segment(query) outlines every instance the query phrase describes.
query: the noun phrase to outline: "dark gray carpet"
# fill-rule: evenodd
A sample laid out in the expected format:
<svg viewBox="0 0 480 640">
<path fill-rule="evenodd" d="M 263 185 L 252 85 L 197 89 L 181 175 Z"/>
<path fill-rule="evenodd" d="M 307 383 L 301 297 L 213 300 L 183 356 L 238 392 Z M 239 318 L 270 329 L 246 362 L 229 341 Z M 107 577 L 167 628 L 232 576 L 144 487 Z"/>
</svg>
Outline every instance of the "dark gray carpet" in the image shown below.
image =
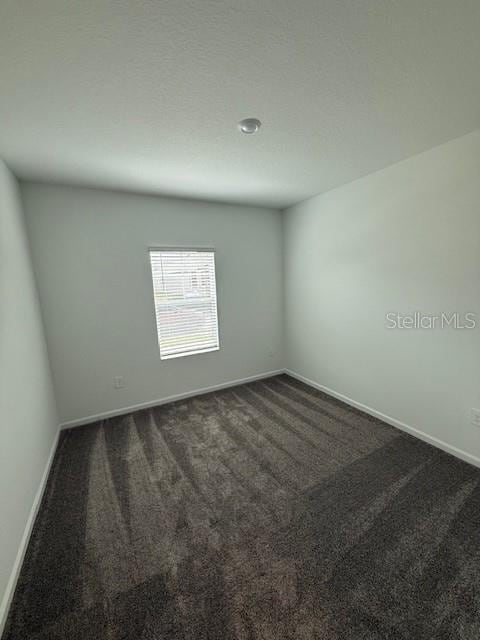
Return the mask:
<svg viewBox="0 0 480 640">
<path fill-rule="evenodd" d="M 480 471 L 288 377 L 277 377 L 63 432 L 15 596 L 4 640 L 220 640 L 241 639 L 352 640 L 479 639 L 480 631 Z"/>
</svg>

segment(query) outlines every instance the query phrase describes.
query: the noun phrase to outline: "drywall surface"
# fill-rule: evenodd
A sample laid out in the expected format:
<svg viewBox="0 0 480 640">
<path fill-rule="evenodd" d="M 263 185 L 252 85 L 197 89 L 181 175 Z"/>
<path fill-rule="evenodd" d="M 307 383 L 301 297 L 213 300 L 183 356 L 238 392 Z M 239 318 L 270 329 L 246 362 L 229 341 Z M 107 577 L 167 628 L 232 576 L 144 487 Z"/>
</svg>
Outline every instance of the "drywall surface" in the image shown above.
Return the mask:
<svg viewBox="0 0 480 640">
<path fill-rule="evenodd" d="M 282 331 L 281 214 L 274 210 L 145 196 L 97 190 L 24 183 L 22 190 L 61 419 L 66 422 L 278 369 L 283 366 Z M 159 357 L 148 250 L 152 246 L 214 247 L 216 251 L 217 288 L 220 340 L 220 351 L 161 361 Z M 113 389 L 113 376 L 124 376 L 124 389 Z"/>
<path fill-rule="evenodd" d="M 299 374 L 473 455 L 480 456 L 480 429 L 470 424 L 470 409 L 480 406 L 480 133 L 475 132 L 340 188 L 306 201 L 284 212 L 284 233 L 287 367 Z M 406 314 L 477 313 L 476 329 L 387 329 L 386 315 L 390 312 Z"/>
<path fill-rule="evenodd" d="M 480 73 L 479 0 L 307 0 L 175 1 L 129 0 L 2 0 L 0 8 L 0 146 L 7 162 L 21 178 L 245 203 L 286 207 L 480 127 Z M 248 116 L 258 117 L 264 122 L 258 136 L 240 136 L 235 123 Z"/>
<path fill-rule="evenodd" d="M 0 613 L 0 632 L 8 596 L 6 592 L 21 543 L 58 428 L 58 421 L 40 312 L 16 181 L 4 164 L 0 161 L 0 413 L 0 600 L 3 604 Z"/>
</svg>

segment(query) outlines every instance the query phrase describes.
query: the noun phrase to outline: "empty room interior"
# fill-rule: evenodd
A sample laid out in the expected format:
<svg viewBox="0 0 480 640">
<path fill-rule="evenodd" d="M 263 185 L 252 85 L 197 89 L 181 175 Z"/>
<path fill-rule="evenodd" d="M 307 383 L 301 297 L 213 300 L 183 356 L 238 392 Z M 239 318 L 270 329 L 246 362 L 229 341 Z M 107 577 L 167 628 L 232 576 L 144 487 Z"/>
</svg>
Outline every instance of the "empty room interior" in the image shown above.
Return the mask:
<svg viewBox="0 0 480 640">
<path fill-rule="evenodd" d="M 480 73 L 480 3 L 476 0 L 87 0 L 0 0 L 0 639 L 9 640 L 476 640 L 480 639 Z"/>
</svg>

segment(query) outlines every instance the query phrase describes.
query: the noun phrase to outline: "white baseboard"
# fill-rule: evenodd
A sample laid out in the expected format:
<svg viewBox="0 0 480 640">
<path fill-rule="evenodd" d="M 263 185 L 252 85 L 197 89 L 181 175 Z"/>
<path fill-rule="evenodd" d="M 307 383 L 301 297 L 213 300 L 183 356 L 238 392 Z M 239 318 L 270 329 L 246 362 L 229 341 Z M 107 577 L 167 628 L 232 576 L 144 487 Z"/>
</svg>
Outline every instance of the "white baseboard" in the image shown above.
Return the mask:
<svg viewBox="0 0 480 640">
<path fill-rule="evenodd" d="M 0 638 L 1 638 L 7 619 L 9 610 L 13 597 L 24 559 L 33 528 L 47 483 L 50 470 L 58 444 L 60 429 L 58 429 L 53 443 L 48 458 L 39 486 L 32 505 L 24 531 L 18 550 L 10 577 L 0 605 Z"/>
<path fill-rule="evenodd" d="M 135 411 L 152 407 L 184 399 L 243 384 L 285 373 L 285 369 L 280 369 L 226 382 L 211 386 L 173 395 L 158 399 L 128 406 L 119 409 L 96 414 L 77 419 L 71 420 L 61 424 L 61 429 L 67 429 L 92 423 L 101 420 L 130 413 Z"/>
<path fill-rule="evenodd" d="M 480 458 L 460 449 L 405 423 L 331 389 L 289 369 L 279 369 L 215 385 L 146 402 L 128 406 L 115 410 L 92 415 L 62 423 L 60 429 L 66 429 L 84 425 L 108 418 L 130 413 L 137 410 L 148 408 L 188 398 L 266 378 L 285 373 L 301 381 L 310 386 L 326 393 L 386 423 L 426 442 L 475 466 L 480 467 Z"/>
<path fill-rule="evenodd" d="M 463 460 L 477 467 L 480 467 L 480 458 L 445 442 L 420 430 L 387 415 L 316 382 L 309 379 L 289 369 L 285 369 L 285 373 L 316 389 L 344 402 L 349 405 L 383 421 L 384 422 L 405 432 Z"/>
</svg>

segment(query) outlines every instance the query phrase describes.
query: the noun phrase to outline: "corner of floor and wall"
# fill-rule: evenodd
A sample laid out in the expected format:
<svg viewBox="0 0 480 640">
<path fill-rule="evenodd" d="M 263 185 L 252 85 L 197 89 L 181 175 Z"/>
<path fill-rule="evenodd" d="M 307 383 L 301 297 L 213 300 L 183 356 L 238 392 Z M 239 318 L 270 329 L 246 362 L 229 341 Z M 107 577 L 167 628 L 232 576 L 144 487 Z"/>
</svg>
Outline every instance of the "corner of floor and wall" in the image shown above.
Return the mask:
<svg viewBox="0 0 480 640">
<path fill-rule="evenodd" d="M 476 131 L 299 204 L 283 212 L 286 362 L 289 372 L 335 396 L 480 467 L 480 429 L 472 423 L 471 410 L 480 407 L 480 131 Z M 387 328 L 408 324 L 397 315 L 423 319 L 424 328 Z M 434 328 L 428 328 L 443 312 L 451 324 L 437 320 Z M 475 328 L 459 328 L 470 326 L 468 314 L 475 314 Z M 457 313 L 457 330 L 453 325 Z"/>
<path fill-rule="evenodd" d="M 2 416 L 0 486 L 2 506 L 0 560 L 0 592 L 3 596 L 0 622 L 4 620 L 56 442 L 59 422 L 69 428 L 105 417 L 284 371 L 480 467 L 480 431 L 471 424 L 470 409 L 480 406 L 479 284 L 480 280 L 480 164 L 480 130 L 443 145 L 280 212 L 273 209 L 123 193 L 104 190 L 22 182 L 19 191 L 14 177 L 0 163 L 0 282 L 2 306 L 0 357 Z M 164 361 L 159 359 L 147 248 L 154 246 L 215 246 L 217 285 L 221 351 Z M 476 328 L 389 329 L 387 314 L 406 315 L 417 312 L 428 316 L 476 314 Z M 124 380 L 121 390 L 111 382 L 118 375 Z M 27 235 L 31 245 L 32 270 Z"/>
<path fill-rule="evenodd" d="M 58 436 L 59 425 L 42 322 L 17 182 L 4 163 L 0 160 L 0 347 L 0 404 L 1 408 L 0 455 L 0 502 L 1 506 L 0 529 L 0 632 L 1 636 L 18 575 L 39 504 Z"/>
</svg>

